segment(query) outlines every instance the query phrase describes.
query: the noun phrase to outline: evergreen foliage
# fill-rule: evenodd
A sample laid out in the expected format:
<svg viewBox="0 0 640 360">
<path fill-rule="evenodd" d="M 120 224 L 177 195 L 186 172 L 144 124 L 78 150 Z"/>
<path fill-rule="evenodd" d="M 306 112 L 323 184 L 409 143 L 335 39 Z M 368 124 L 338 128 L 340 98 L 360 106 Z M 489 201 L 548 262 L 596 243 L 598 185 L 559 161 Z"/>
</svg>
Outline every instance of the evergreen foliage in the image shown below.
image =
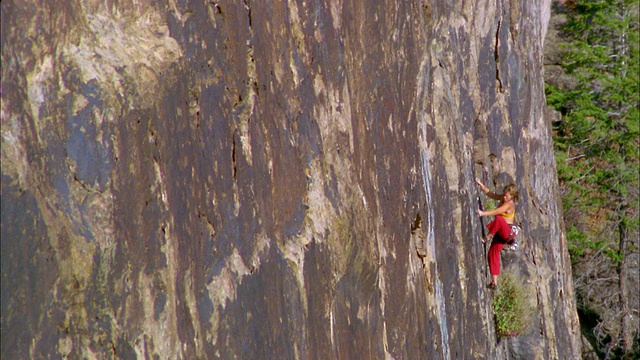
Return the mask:
<svg viewBox="0 0 640 360">
<path fill-rule="evenodd" d="M 567 74 L 575 80 L 575 86 L 563 88 L 546 83 L 547 102 L 563 115 L 560 122 L 554 123 L 554 139 L 569 248 L 574 268 L 574 281 L 579 300 L 578 307 L 585 312 L 595 311 L 599 316 L 598 324 L 591 331 L 599 341 L 600 351 L 607 357 L 628 355 L 632 352 L 633 338 L 638 339 L 638 218 L 639 154 L 639 87 L 638 0 L 576 0 L 567 2 L 566 21 L 561 34 L 564 42 L 558 45 L 562 55 L 561 65 Z M 616 296 L 602 296 L 608 291 Z"/>
</svg>

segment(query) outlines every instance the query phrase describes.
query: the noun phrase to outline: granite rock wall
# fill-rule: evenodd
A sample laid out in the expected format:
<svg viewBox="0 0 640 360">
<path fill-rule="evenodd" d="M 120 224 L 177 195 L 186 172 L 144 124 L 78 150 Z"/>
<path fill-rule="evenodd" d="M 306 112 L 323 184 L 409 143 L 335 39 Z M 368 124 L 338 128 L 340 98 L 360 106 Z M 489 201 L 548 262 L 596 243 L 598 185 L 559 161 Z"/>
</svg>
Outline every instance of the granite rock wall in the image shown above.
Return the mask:
<svg viewBox="0 0 640 360">
<path fill-rule="evenodd" d="M 543 92 L 542 53 L 550 1 L 321 1 L 80 0 L 46 1 L 2 1 L 2 186 L 1 190 L 2 358 L 165 358 L 322 359 L 513 358 L 566 359 L 579 357 L 579 332 L 558 194 L 554 157 Z M 496 339 L 479 217 L 475 176 L 498 188 L 513 179 L 522 192 L 517 215 L 526 235 L 520 251 L 502 256 L 504 270 L 521 274 L 533 288 L 537 319 L 531 333 L 503 341 Z"/>
</svg>

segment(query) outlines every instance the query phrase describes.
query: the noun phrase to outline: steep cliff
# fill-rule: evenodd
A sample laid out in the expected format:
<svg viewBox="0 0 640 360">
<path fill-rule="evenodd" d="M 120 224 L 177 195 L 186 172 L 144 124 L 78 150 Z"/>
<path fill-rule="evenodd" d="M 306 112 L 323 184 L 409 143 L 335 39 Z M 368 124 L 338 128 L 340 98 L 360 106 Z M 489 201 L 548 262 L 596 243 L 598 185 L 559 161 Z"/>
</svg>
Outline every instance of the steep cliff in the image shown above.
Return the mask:
<svg viewBox="0 0 640 360">
<path fill-rule="evenodd" d="M 426 2 L 422 1 L 167 1 L 14 1 L 2 1 L 2 358 L 94 357 L 99 358 L 396 358 L 531 358 L 567 359 L 579 356 L 578 327 L 569 264 L 558 201 L 554 158 L 545 108 L 541 70 L 549 1 Z M 476 175 L 500 187 L 513 179 L 522 191 L 517 214 L 526 234 L 520 251 L 503 256 L 504 271 L 520 273 L 533 288 L 537 319 L 531 333 L 499 342 L 496 338 L 477 208 Z"/>
</svg>

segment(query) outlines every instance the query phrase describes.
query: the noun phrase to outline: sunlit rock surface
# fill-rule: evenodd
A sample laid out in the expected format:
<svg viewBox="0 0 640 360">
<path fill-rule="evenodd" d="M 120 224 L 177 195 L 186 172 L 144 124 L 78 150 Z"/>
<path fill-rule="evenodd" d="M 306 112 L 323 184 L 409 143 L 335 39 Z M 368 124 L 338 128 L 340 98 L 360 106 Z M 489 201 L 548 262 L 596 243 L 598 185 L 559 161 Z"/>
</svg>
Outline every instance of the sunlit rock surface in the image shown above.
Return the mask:
<svg viewBox="0 0 640 360">
<path fill-rule="evenodd" d="M 2 358 L 184 358 L 305 359 L 309 358 L 480 359 L 512 358 L 569 359 L 579 357 L 578 325 L 557 190 L 554 157 L 543 97 L 542 47 L 549 15 L 549 1 L 480 1 L 476 2 L 364 1 L 45 1 L 2 1 L 2 188 L 1 192 Z M 496 339 L 480 225 L 474 176 L 500 188 L 513 179 L 521 190 L 517 219 L 526 233 L 520 252 L 503 255 L 504 270 L 522 274 L 534 290 L 536 321 L 530 334 L 500 341 Z"/>
</svg>

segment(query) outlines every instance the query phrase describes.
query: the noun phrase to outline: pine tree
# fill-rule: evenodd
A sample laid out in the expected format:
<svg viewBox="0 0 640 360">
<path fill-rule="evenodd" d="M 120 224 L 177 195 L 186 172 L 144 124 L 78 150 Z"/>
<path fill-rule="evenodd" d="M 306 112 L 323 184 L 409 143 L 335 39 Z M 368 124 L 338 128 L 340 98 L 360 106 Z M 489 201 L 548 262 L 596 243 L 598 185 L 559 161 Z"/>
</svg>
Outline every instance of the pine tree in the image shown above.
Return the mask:
<svg viewBox="0 0 640 360">
<path fill-rule="evenodd" d="M 568 3 L 567 23 L 563 26 L 562 65 L 568 75 L 577 80 L 574 88 L 557 88 L 547 84 L 547 99 L 549 104 L 562 113 L 562 120 L 555 125 L 555 146 L 563 198 L 563 202 L 579 306 L 584 312 L 595 311 L 601 317 L 593 330 L 604 356 L 631 355 L 634 339 L 638 339 L 638 229 L 639 139 L 638 12 L 638 0 L 578 0 Z M 609 298 L 605 292 L 594 290 L 603 288 L 614 291 Z"/>
</svg>

